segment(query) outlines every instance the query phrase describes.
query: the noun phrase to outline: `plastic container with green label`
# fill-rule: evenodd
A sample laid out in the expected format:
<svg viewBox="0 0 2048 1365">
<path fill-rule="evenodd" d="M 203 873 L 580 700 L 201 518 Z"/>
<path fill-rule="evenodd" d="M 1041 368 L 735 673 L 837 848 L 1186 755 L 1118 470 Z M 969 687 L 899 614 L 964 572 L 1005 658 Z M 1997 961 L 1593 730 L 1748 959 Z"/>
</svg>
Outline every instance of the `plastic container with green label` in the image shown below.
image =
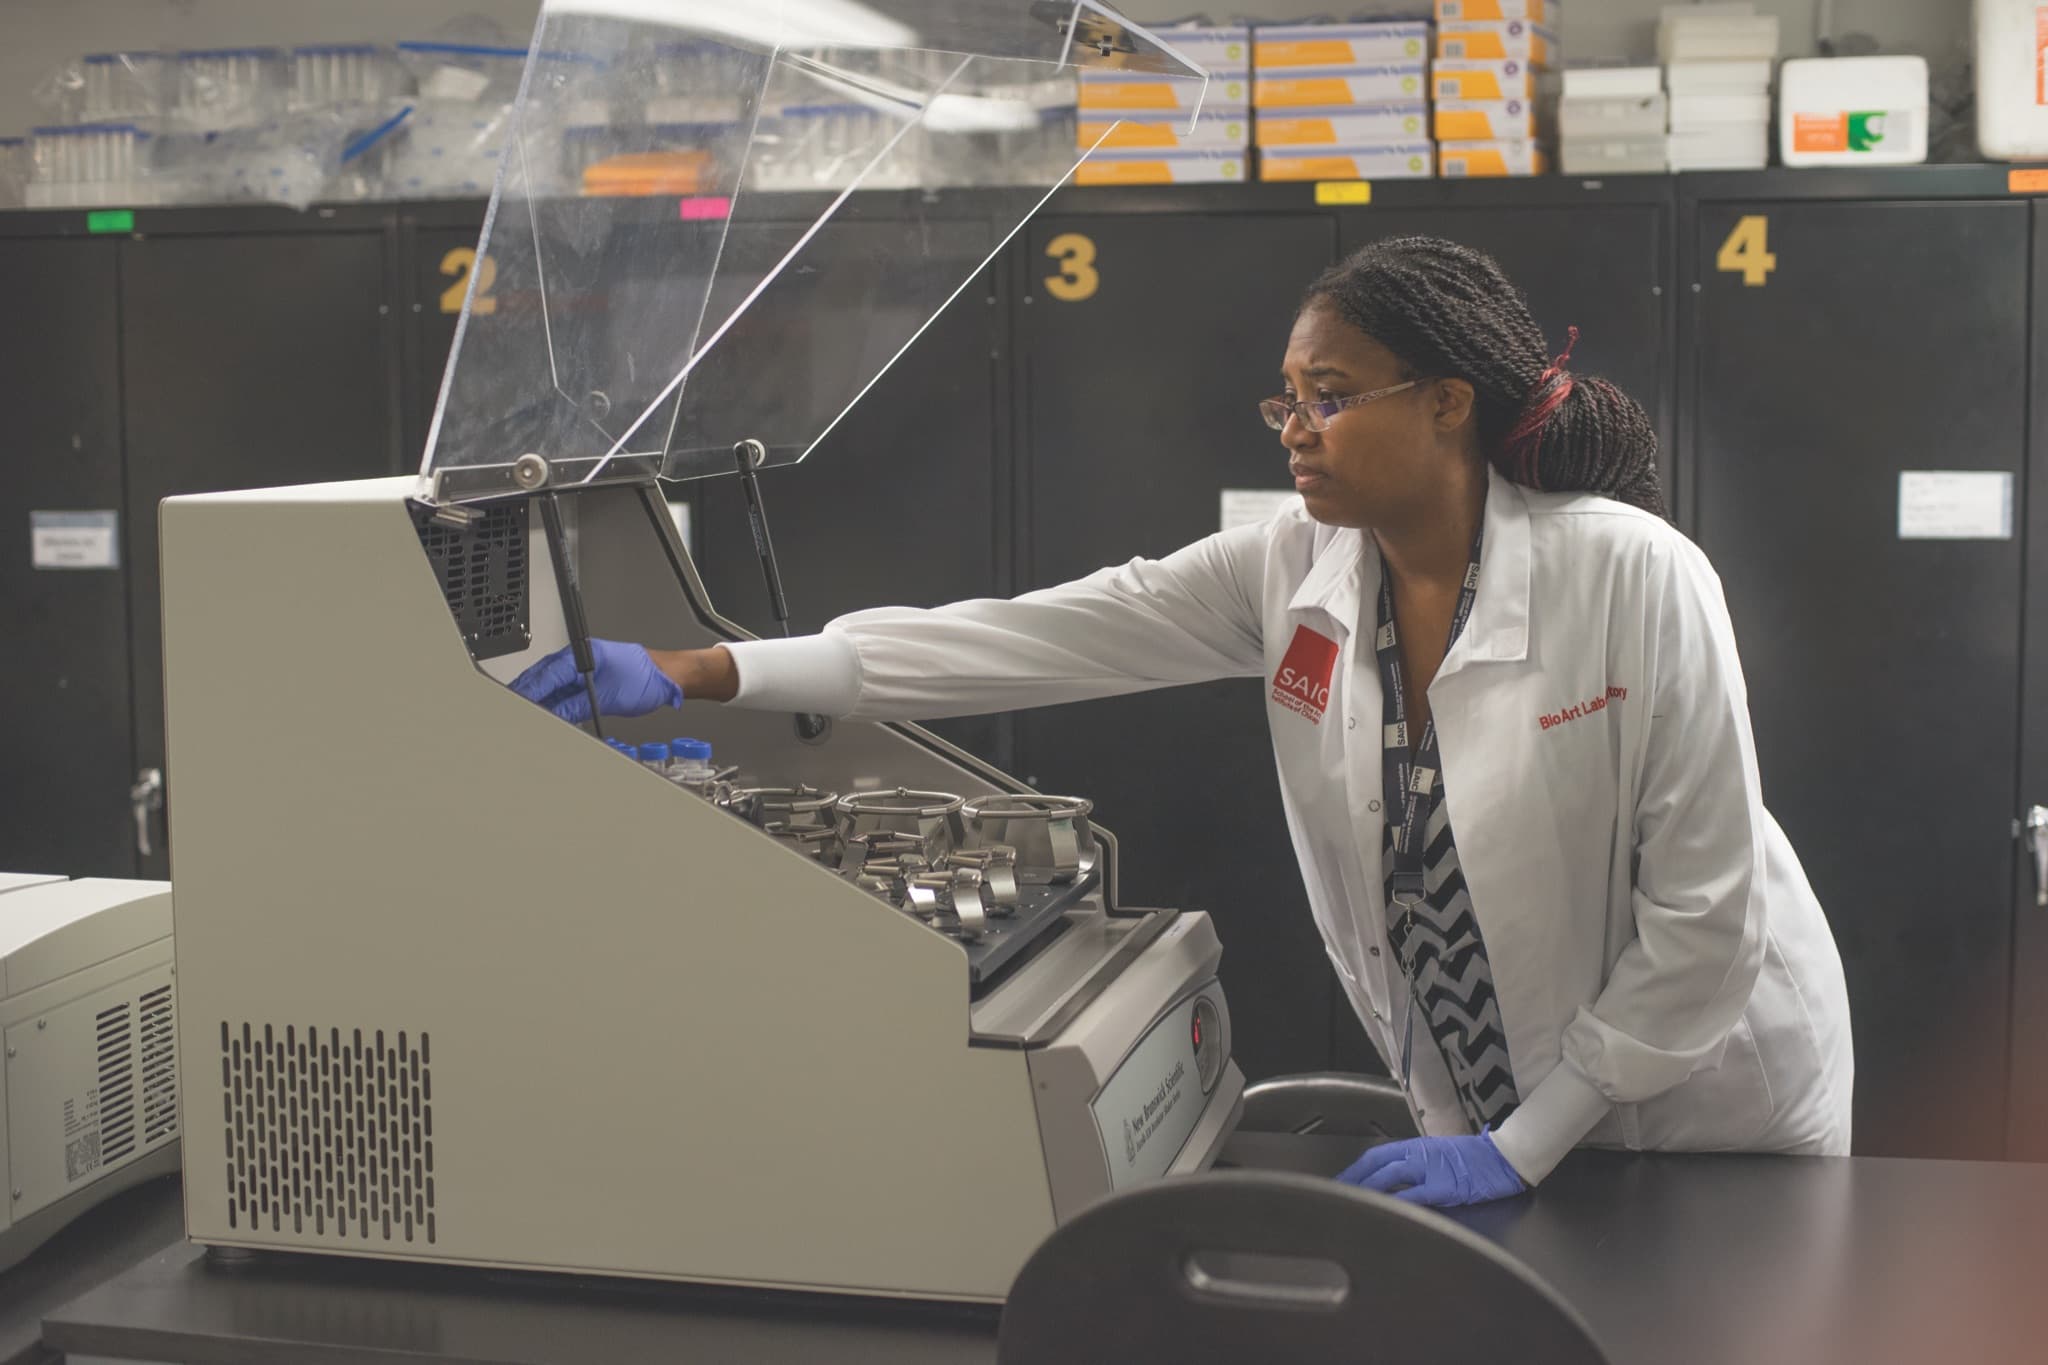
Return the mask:
<svg viewBox="0 0 2048 1365">
<path fill-rule="evenodd" d="M 1781 160 L 1789 167 L 1918 164 L 1928 159 L 1929 69 L 1922 56 L 1790 60 L 1781 67 L 1779 109 Z"/>
</svg>

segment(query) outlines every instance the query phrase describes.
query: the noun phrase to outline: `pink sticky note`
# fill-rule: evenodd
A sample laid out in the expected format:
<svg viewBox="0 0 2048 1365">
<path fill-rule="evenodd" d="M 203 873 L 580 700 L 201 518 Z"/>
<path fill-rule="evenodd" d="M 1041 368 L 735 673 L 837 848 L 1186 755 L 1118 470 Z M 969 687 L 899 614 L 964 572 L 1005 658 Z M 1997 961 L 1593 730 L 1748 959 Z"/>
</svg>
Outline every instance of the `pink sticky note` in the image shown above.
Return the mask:
<svg viewBox="0 0 2048 1365">
<path fill-rule="evenodd" d="M 679 218 L 685 221 L 715 220 L 729 217 L 732 203 L 730 197 L 695 197 L 681 199 L 679 206 Z"/>
</svg>

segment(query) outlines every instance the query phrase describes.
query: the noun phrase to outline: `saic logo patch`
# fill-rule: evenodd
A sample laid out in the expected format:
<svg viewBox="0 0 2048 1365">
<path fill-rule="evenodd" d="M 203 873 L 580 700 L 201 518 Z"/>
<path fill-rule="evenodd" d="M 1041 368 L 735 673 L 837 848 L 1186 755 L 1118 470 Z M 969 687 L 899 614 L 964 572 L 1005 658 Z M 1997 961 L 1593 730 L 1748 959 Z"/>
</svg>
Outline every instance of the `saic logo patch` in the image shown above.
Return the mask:
<svg viewBox="0 0 2048 1365">
<path fill-rule="evenodd" d="M 1303 626 L 1298 628 L 1273 681 L 1272 700 L 1318 725 L 1329 703 L 1331 682 L 1339 650 L 1337 642 Z"/>
</svg>

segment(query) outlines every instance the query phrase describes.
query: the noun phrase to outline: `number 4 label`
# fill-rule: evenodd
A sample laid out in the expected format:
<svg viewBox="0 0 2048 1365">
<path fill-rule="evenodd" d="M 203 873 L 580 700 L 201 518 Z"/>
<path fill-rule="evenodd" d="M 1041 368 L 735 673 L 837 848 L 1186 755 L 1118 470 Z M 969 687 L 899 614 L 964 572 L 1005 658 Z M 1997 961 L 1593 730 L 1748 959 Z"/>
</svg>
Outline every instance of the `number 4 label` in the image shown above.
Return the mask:
<svg viewBox="0 0 2048 1365">
<path fill-rule="evenodd" d="M 1746 287 L 1764 287 L 1769 276 L 1777 267 L 1777 257 L 1767 249 L 1768 221 L 1762 214 L 1741 217 L 1722 245 L 1717 258 L 1717 268 L 1722 272 L 1742 274 Z"/>
</svg>

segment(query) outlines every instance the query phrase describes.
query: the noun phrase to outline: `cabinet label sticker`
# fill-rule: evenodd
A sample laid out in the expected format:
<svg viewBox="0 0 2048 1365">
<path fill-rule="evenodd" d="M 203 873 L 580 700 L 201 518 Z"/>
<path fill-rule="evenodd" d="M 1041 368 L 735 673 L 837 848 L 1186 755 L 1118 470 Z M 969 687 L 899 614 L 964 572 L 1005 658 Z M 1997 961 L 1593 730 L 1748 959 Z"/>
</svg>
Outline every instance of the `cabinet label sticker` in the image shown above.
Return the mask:
<svg viewBox="0 0 2048 1365">
<path fill-rule="evenodd" d="M 115 569 L 119 567 L 118 514 L 115 510 L 58 511 L 30 511 L 32 567 L 37 570 Z"/>
<path fill-rule="evenodd" d="M 2014 474 L 2004 471 L 1902 471 L 1899 476 L 1898 537 L 1902 540 L 2011 540 L 2014 534 Z"/>
</svg>

